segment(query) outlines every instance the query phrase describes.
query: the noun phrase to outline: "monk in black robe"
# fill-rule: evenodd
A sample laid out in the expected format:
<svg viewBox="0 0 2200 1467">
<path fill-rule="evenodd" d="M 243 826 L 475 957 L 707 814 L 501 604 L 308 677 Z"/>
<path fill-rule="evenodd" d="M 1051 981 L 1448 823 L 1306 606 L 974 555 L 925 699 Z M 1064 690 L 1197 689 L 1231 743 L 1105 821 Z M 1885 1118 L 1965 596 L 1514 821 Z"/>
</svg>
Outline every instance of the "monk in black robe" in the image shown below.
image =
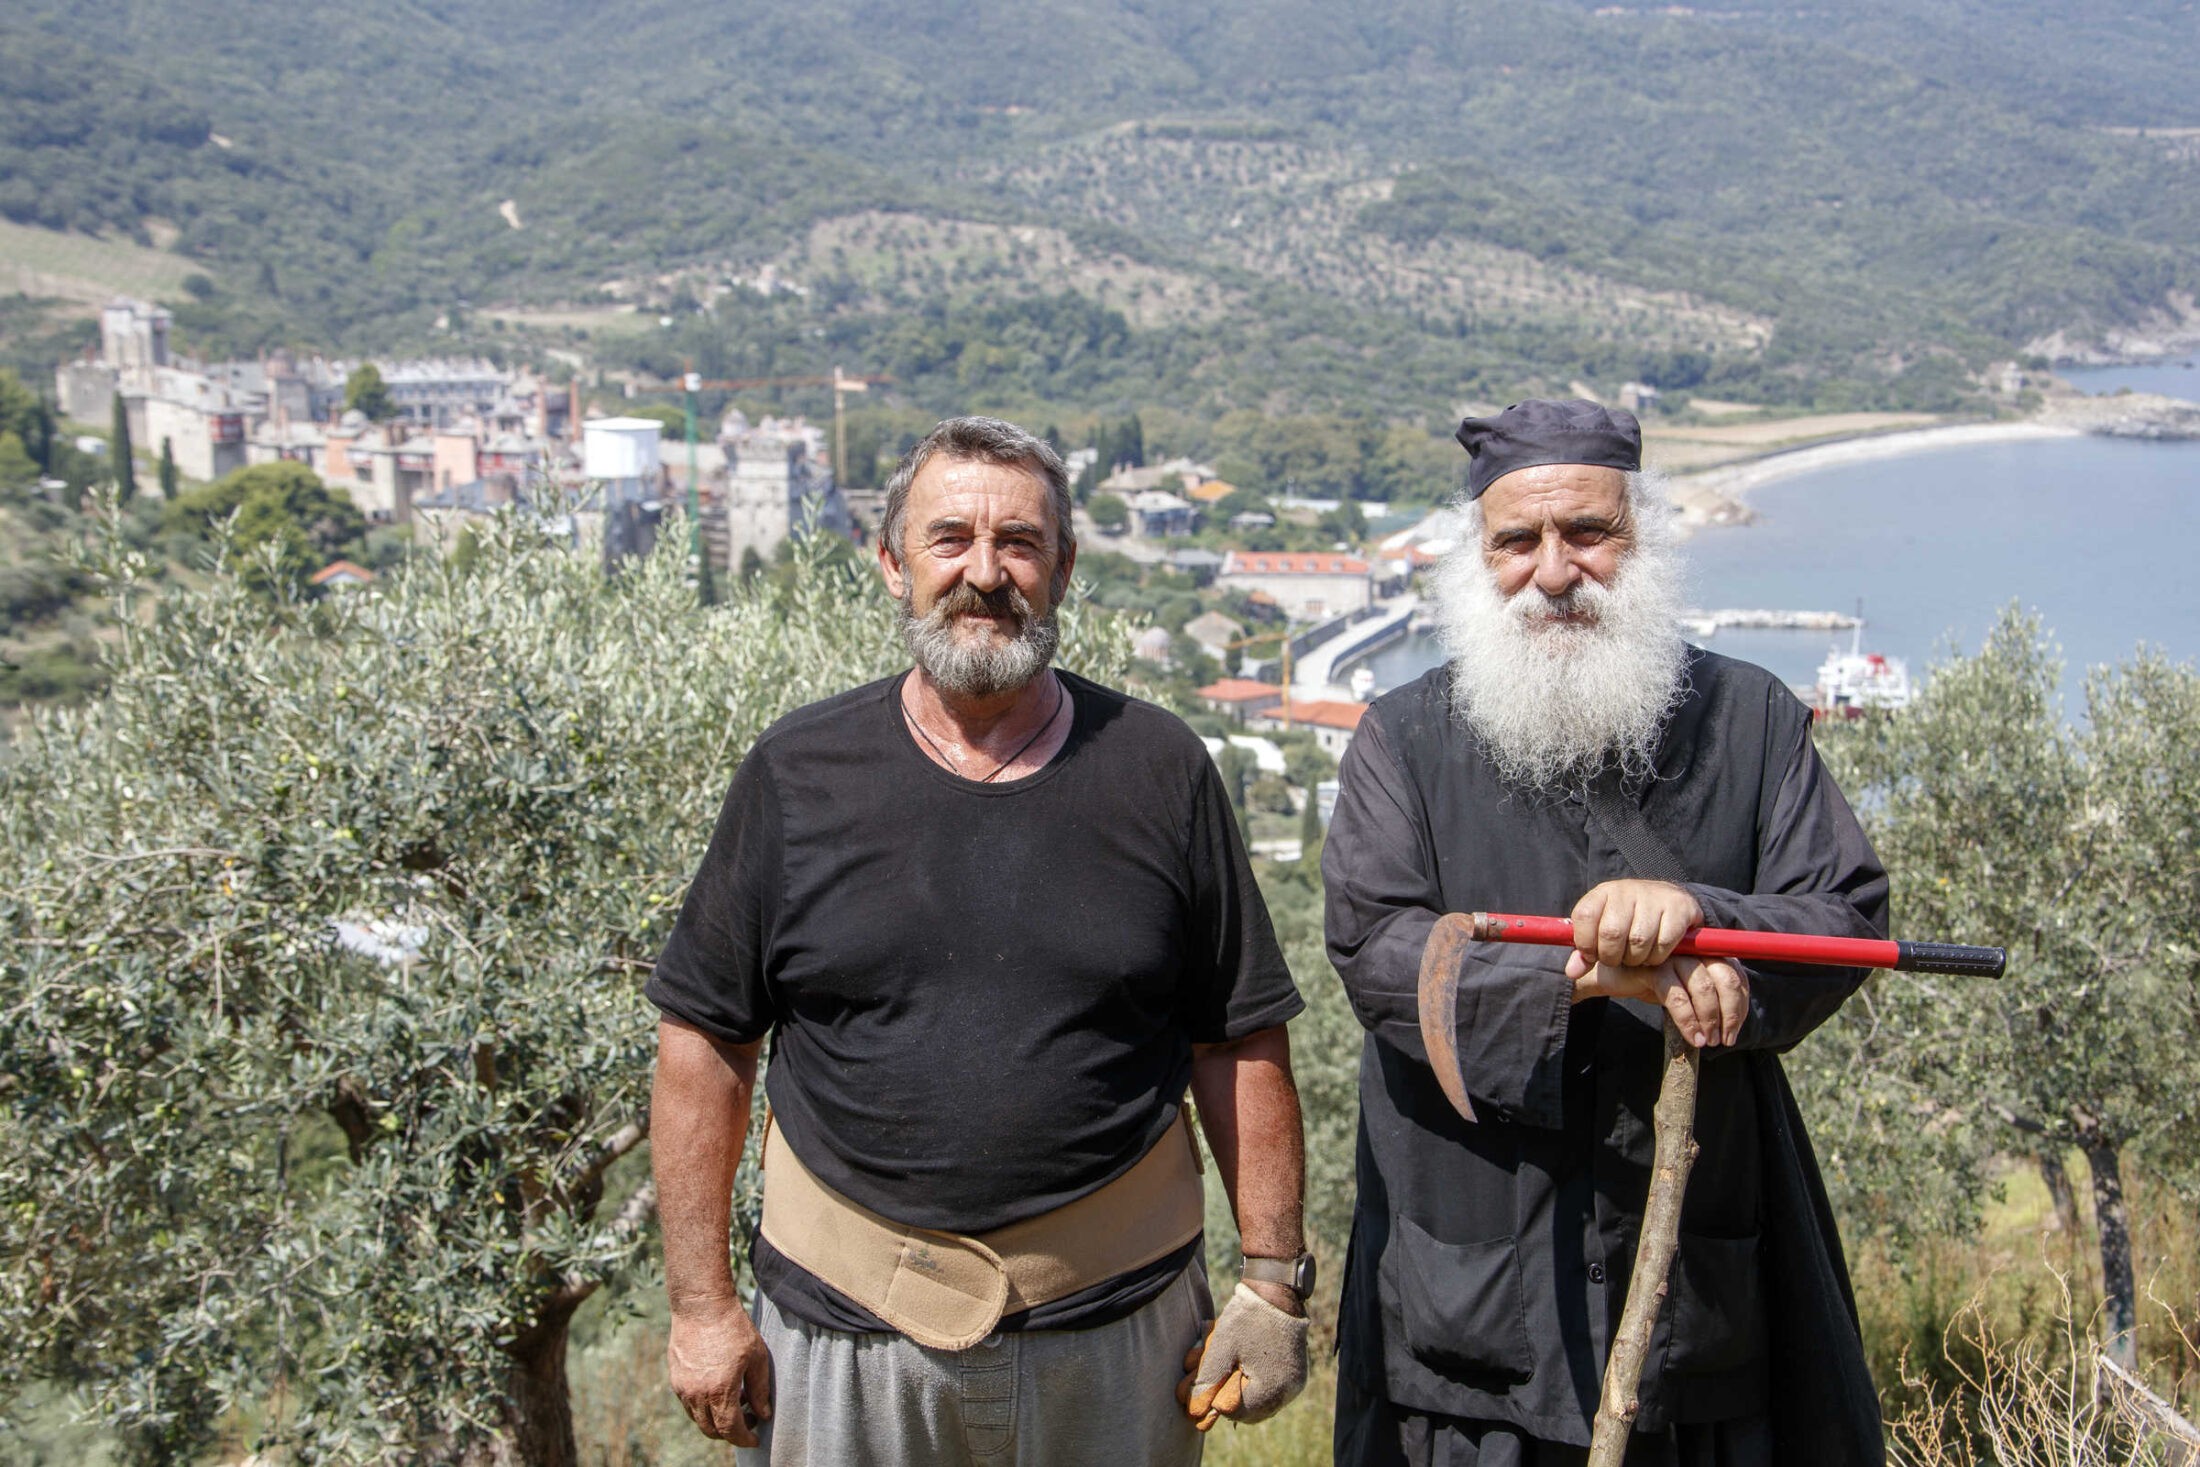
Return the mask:
<svg viewBox="0 0 2200 1467">
<path fill-rule="evenodd" d="M 1694 925 L 1883 937 L 1888 882 L 1846 802 L 1816 758 L 1807 709 L 1762 668 L 1687 647 L 1677 630 L 1680 591 L 1670 506 L 1641 468 L 1635 419 L 1591 404 L 1530 402 L 1461 427 L 1473 461 L 1461 541 L 1436 574 L 1449 663 L 1375 702 L 1345 759 L 1324 861 L 1329 951 L 1364 1027 L 1356 1211 L 1340 1321 L 1338 1463 L 1484 1467 L 1583 1462 L 1647 1194 L 1665 1017 L 1703 1050 L 1694 1166 L 1669 1293 L 1648 1356 L 1628 1463 L 1728 1467 L 1876 1467 L 1885 1457 L 1844 1266 L 1816 1168 L 1776 1057 L 1832 1014 L 1866 973 L 1674 957 L 1672 947 Z M 1460 979 L 1457 1047 L 1478 1122 L 1462 1120 L 1439 1090 L 1419 1033 L 1415 985 L 1423 950 L 1439 915 L 1480 910 L 1573 915 L 1575 950 L 1479 944 Z"/>
</svg>

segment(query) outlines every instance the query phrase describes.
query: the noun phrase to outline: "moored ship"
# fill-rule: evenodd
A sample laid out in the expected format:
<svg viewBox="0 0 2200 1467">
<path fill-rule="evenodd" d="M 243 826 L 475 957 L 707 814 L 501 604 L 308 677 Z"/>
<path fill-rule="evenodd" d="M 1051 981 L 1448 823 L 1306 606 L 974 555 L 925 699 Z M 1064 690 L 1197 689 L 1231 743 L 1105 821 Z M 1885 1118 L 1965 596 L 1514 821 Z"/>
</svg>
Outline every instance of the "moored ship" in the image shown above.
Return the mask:
<svg viewBox="0 0 2200 1467">
<path fill-rule="evenodd" d="M 1860 626 L 1847 651 L 1834 647 L 1819 668 L 1810 703 L 1818 717 L 1856 718 L 1869 711 L 1897 711 L 1909 706 L 1915 691 L 1905 660 L 1860 650 Z"/>
</svg>

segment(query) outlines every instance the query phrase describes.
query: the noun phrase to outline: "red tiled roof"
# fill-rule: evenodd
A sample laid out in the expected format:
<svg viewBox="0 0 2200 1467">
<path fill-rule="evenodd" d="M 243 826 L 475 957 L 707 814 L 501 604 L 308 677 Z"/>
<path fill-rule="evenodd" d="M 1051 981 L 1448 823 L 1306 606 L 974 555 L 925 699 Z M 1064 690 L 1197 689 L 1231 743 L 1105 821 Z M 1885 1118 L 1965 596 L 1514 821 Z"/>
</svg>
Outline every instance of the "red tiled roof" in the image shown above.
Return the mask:
<svg viewBox="0 0 2200 1467">
<path fill-rule="evenodd" d="M 1369 569 L 1367 561 L 1358 557 L 1337 553 L 1232 551 L 1227 558 L 1221 574 L 1278 574 L 1365 575 Z"/>
<path fill-rule="evenodd" d="M 376 577 L 372 571 L 340 558 L 309 577 L 310 583 L 317 586 L 341 578 L 347 578 L 368 584 L 374 583 Z"/>
<path fill-rule="evenodd" d="M 1264 721 L 1282 722 L 1287 713 L 1292 724 L 1306 724 L 1354 731 L 1368 710 L 1368 704 L 1337 700 L 1296 701 L 1262 712 L 1258 717 Z"/>
<path fill-rule="evenodd" d="M 1278 685 L 1240 678 L 1226 678 L 1198 690 L 1201 697 L 1217 701 L 1245 702 L 1264 697 L 1280 699 L 1283 691 Z"/>
</svg>

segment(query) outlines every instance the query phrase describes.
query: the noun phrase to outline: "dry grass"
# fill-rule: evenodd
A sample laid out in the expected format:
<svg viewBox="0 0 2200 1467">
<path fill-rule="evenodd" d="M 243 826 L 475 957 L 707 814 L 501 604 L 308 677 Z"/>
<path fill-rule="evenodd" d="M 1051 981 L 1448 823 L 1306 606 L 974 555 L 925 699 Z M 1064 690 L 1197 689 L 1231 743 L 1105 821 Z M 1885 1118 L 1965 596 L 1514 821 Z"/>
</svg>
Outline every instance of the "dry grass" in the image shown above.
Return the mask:
<svg viewBox="0 0 2200 1467">
<path fill-rule="evenodd" d="M 1852 1271 L 1873 1368 L 1900 1461 L 1919 1467 L 2051 1467 L 2090 1467 L 2094 1462 L 2156 1461 L 2132 1448 L 2122 1418 L 2095 1405 L 2095 1340 L 2101 1305 L 2097 1244 L 2086 1203 L 2090 1183 L 2080 1155 L 2067 1160 L 2081 1218 L 2075 1229 L 2060 1224 L 2037 1172 L 2029 1163 L 2008 1166 L 2001 1175 L 2002 1195 L 1978 1236 L 1927 1240 L 1899 1252 L 1870 1240 L 1852 1250 Z M 2189 1418 L 2200 1408 L 2200 1358 L 2190 1330 L 2200 1315 L 2200 1222 L 2173 1190 L 2134 1176 L 2131 1197 L 2135 1267 L 2140 1290 L 2137 1350 L 2142 1377 Z"/>
<path fill-rule="evenodd" d="M 1940 420 L 1933 414 L 1912 412 L 1850 412 L 1765 419 L 1744 423 L 1666 427 L 1658 430 L 1662 437 L 1758 450 L 1809 442 L 1825 438 L 1933 425 Z"/>
<path fill-rule="evenodd" d="M 1645 456 L 1653 465 L 1679 474 L 1743 461 L 1769 452 L 1857 436 L 1928 427 L 1943 421 L 1930 413 L 1857 413 L 1770 417 L 1741 423 L 1701 424 L 1669 424 L 1656 421 L 1645 429 Z"/>
<path fill-rule="evenodd" d="M 2188 1436 L 2181 1423 L 2132 1406 L 2131 1396 L 2097 1361 L 2095 1344 L 2064 1278 L 2057 1276 L 2059 1292 L 2049 1330 L 2015 1333 L 1996 1321 L 1983 1292 L 1962 1307 L 1946 1329 L 1939 1360 L 1954 1374 L 1952 1381 L 1905 1369 L 1902 1383 L 1914 1400 L 1889 1422 L 1890 1460 L 1898 1467 L 2114 1467 L 2128 1463 L 2190 1464 L 2200 1460 L 2200 1434 Z M 2187 1363 L 2200 1358 L 2189 1335 L 2182 1339 Z"/>
</svg>

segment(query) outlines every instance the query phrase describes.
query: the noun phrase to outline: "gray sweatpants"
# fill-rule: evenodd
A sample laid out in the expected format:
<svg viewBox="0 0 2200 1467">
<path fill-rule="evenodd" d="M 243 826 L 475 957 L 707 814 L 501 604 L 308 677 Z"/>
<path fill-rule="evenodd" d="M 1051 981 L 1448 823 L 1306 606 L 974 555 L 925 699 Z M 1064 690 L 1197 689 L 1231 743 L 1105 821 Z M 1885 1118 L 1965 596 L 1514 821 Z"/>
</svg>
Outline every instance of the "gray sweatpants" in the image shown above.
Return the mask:
<svg viewBox="0 0 2200 1467">
<path fill-rule="evenodd" d="M 1196 1467 L 1203 1442 L 1175 1397 L 1185 1353 L 1200 1337 L 1214 1312 L 1203 1271 L 1195 1262 L 1158 1297 L 1120 1321 L 1088 1330 L 998 1333 L 964 1352 L 934 1351 L 897 1334 L 856 1334 L 822 1329 L 788 1318 L 760 1295 L 753 1315 L 772 1360 L 773 1415 L 761 1432 L 762 1447 L 736 1451 L 739 1467 L 1002 1467 L 1006 1465 Z"/>
</svg>

